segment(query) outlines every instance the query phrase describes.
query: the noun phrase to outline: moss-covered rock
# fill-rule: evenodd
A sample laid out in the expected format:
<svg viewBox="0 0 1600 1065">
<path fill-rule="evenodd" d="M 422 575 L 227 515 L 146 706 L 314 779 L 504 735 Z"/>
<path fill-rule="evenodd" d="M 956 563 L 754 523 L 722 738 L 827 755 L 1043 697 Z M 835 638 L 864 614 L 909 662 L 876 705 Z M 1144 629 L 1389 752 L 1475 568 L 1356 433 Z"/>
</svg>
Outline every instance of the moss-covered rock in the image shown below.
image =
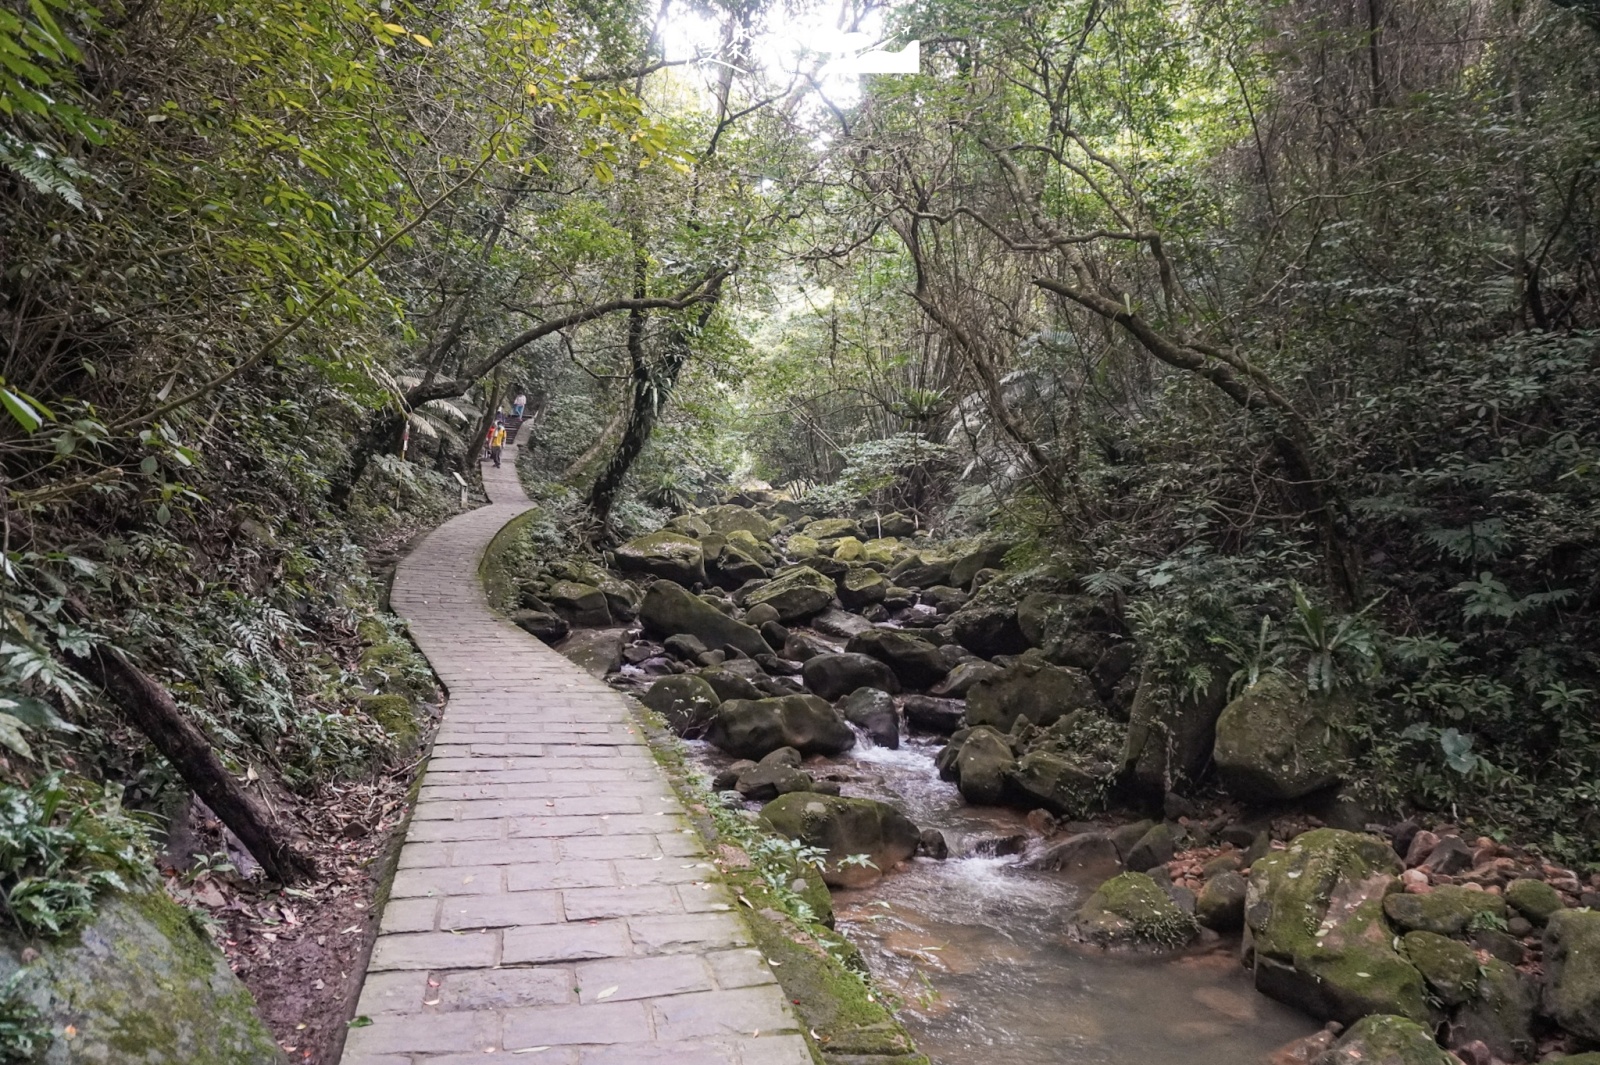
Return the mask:
<svg viewBox="0 0 1600 1065">
<path fill-rule="evenodd" d="M 1538 997 L 1531 980 L 1511 965 L 1499 959 L 1490 958 L 1477 967 L 1474 994 L 1453 1015 L 1448 1026 L 1448 1045 L 1460 1048 L 1480 1041 L 1487 1045 L 1494 1057 L 1504 1061 L 1530 1060 L 1536 1048 L 1533 1027 Z"/>
<path fill-rule="evenodd" d="M 772 523 L 752 509 L 732 504 L 725 504 L 708 508 L 695 515 L 713 531 L 728 536 L 737 532 L 747 533 L 761 540 L 769 540 L 773 531 Z"/>
<path fill-rule="evenodd" d="M 865 535 L 857 523 L 850 519 L 819 519 L 808 524 L 803 528 L 802 534 L 817 541 L 826 540 L 836 540 L 846 537 L 851 537 L 865 541 Z"/>
<path fill-rule="evenodd" d="M 758 539 L 756 535 L 744 529 L 736 529 L 726 534 L 727 543 L 729 547 L 735 548 L 762 566 L 769 567 L 773 565 L 774 559 L 768 546 L 762 538 Z"/>
<path fill-rule="evenodd" d="M 1350 710 L 1346 700 L 1311 696 L 1301 684 L 1268 674 L 1229 703 L 1216 721 L 1214 757 L 1218 778 L 1230 794 L 1247 802 L 1267 803 L 1292 800 L 1338 783 L 1348 746 L 1339 726 Z"/>
<path fill-rule="evenodd" d="M 867 566 L 852 566 L 837 582 L 837 593 L 841 602 L 847 609 L 858 610 L 885 598 L 889 584 L 882 574 Z"/>
<path fill-rule="evenodd" d="M 557 612 L 575 626 L 597 627 L 608 625 L 612 622 L 607 598 L 599 587 L 568 580 L 561 580 L 553 584 L 543 597 Z"/>
<path fill-rule="evenodd" d="M 789 558 L 797 560 L 804 560 L 816 557 L 821 553 L 819 540 L 801 533 L 795 533 L 788 537 L 785 544 L 785 550 Z"/>
<path fill-rule="evenodd" d="M 997 678 L 981 680 L 970 688 L 967 695 L 967 721 L 971 725 L 986 724 L 1008 733 L 1019 717 L 1037 725 L 1049 725 L 1076 709 L 1099 708 L 1099 699 L 1088 676 L 1080 670 L 1059 667 L 1025 658 L 1014 663 Z"/>
<path fill-rule="evenodd" d="M 1543 927 L 1554 914 L 1566 907 L 1558 891 L 1543 881 L 1527 878 L 1512 881 L 1505 889 L 1504 898 L 1510 907 L 1537 927 Z"/>
<path fill-rule="evenodd" d="M 824 699 L 836 700 L 862 687 L 869 687 L 892 693 L 900 691 L 900 685 L 892 670 L 884 663 L 867 655 L 855 653 L 826 653 L 813 656 L 805 661 L 802 668 L 802 679 L 807 689 Z"/>
<path fill-rule="evenodd" d="M 1446 936 L 1464 934 L 1481 913 L 1503 920 L 1506 913 L 1506 901 L 1498 896 L 1453 885 L 1443 885 L 1426 894 L 1393 894 L 1384 900 L 1384 913 L 1401 929 L 1407 931 L 1424 931 Z"/>
<path fill-rule="evenodd" d="M 1118 875 L 1103 883 L 1080 908 L 1073 921 L 1074 934 L 1103 947 L 1146 947 L 1173 949 L 1188 944 L 1199 931 L 1193 916 L 1183 911 L 1152 878 L 1143 873 L 1131 872 Z"/>
<path fill-rule="evenodd" d="M 986 725 L 972 729 L 962 742 L 955 763 L 958 787 L 963 797 L 970 803 L 978 805 L 998 805 L 1005 796 L 1007 787 L 1007 772 L 1013 764 L 1015 757 L 1009 742 L 998 732 Z"/>
<path fill-rule="evenodd" d="M 1015 544 L 1009 541 L 997 541 L 983 545 L 958 557 L 951 566 L 949 584 L 964 590 L 970 590 L 973 577 L 982 569 L 997 569 L 1003 566 L 1005 556 Z"/>
<path fill-rule="evenodd" d="M 899 540 L 893 537 L 886 536 L 881 538 L 872 539 L 863 544 L 862 553 L 862 558 L 864 562 L 886 565 L 892 564 L 900 547 Z"/>
<path fill-rule="evenodd" d="M 1312 1065 L 1458 1065 L 1457 1060 L 1437 1045 L 1428 1029 L 1407 1017 L 1395 1015 L 1372 1015 L 1362 1019 L 1350 1027 L 1331 1048 L 1315 1059 Z"/>
<path fill-rule="evenodd" d="M 923 690 L 943 679 L 949 671 L 949 666 L 933 644 L 915 634 L 891 629 L 873 629 L 853 635 L 845 646 L 846 652 L 866 654 L 883 662 L 890 667 L 903 687 L 912 690 Z"/>
<path fill-rule="evenodd" d="M 767 603 L 777 610 L 781 621 L 786 624 L 807 619 L 828 607 L 837 591 L 834 580 L 809 566 L 796 566 L 781 573 L 770 582 L 747 595 L 744 604 L 747 608 L 762 603 Z"/>
<path fill-rule="evenodd" d="M 697 638 L 710 648 L 719 648 L 731 644 L 747 655 L 768 654 L 772 649 L 756 629 L 728 616 L 715 607 L 670 581 L 657 581 L 648 589 L 640 608 L 640 618 L 647 632 L 658 637 L 686 634 Z"/>
<path fill-rule="evenodd" d="M 381 726 L 394 742 L 396 749 L 407 754 L 415 748 L 419 737 L 419 726 L 414 704 L 403 695 L 387 694 L 361 696 L 359 703 L 361 710 Z"/>
<path fill-rule="evenodd" d="M 926 553 L 911 553 L 895 564 L 889 571 L 889 576 L 895 584 L 916 589 L 949 583 L 953 561 Z"/>
<path fill-rule="evenodd" d="M 1285 850 L 1269 852 L 1254 861 L 1245 913 L 1257 989 L 1323 1019 L 1348 1024 L 1368 1014 L 1394 1014 L 1424 1022 L 1430 1020 L 1422 974 L 1395 950 L 1383 909 L 1384 897 L 1397 887 L 1400 864 L 1390 844 L 1380 837 L 1321 828 L 1296 837 Z"/>
<path fill-rule="evenodd" d="M 1029 643 L 1018 625 L 1016 610 L 1009 605 L 989 603 L 967 605 L 950 616 L 951 633 L 958 644 L 974 654 L 987 658 L 1003 654 L 1018 654 L 1028 649 Z"/>
<path fill-rule="evenodd" d="M 1130 773 L 1130 781 L 1147 795 L 1160 796 L 1175 788 L 1198 780 L 1212 759 L 1218 717 L 1226 704 L 1228 670 L 1213 666 L 1211 686 L 1197 694 L 1179 694 L 1157 681 L 1153 670 L 1147 667 L 1140 676 L 1132 704 L 1123 763 Z"/>
<path fill-rule="evenodd" d="M 640 573 L 672 581 L 687 587 L 706 581 L 704 552 L 700 541 L 688 535 L 668 530 L 661 530 L 628 542 L 617 548 L 615 554 L 617 567 L 626 573 Z"/>
<path fill-rule="evenodd" d="M 1417 968 L 1440 1001 L 1450 1007 L 1466 1002 L 1476 992 L 1479 974 L 1479 967 L 1476 953 L 1464 943 L 1428 931 L 1411 931 L 1402 938 L 1402 952 Z"/>
<path fill-rule="evenodd" d="M 33 946 L 40 955 L 30 967 L 29 995 L 57 1037 L 43 1059 L 49 1063 L 96 1065 L 281 1065 L 283 1055 L 254 1011 L 254 1001 L 206 935 L 194 926 L 187 914 L 160 892 L 113 896 L 103 901 L 98 916 L 77 934 L 59 942 Z M 22 943 L 0 941 L 0 981 L 19 969 Z M 63 1034 L 70 1025 L 75 1031 L 69 1042 Z"/>
<path fill-rule="evenodd" d="M 730 699 L 717 707 L 706 728 L 706 740 L 735 757 L 757 759 L 784 747 L 792 747 L 804 755 L 838 755 L 854 746 L 855 735 L 839 713 L 826 702 L 811 694 L 754 700 Z"/>
<path fill-rule="evenodd" d="M 659 678 L 654 682 L 641 698 L 644 705 L 662 715 L 672 729 L 680 735 L 696 733 L 706 726 L 721 703 L 721 698 L 703 676 L 683 674 Z"/>
<path fill-rule="evenodd" d="M 1226 870 L 1210 877 L 1203 885 L 1196 898 L 1196 919 L 1203 926 L 1219 932 L 1233 932 L 1243 927 L 1245 905 L 1248 893 L 1248 882 L 1238 871 Z"/>
<path fill-rule="evenodd" d="M 900 862 L 914 856 L 921 836 L 918 827 L 895 808 L 875 800 L 803 793 L 784 795 L 763 808 L 761 816 L 779 834 L 827 852 L 822 875 L 829 885 L 837 887 L 859 887 L 871 884 Z"/>
<path fill-rule="evenodd" d="M 847 563 L 858 563 L 864 560 L 864 545 L 862 541 L 852 536 L 838 538 L 831 554 L 835 560 Z"/>
<path fill-rule="evenodd" d="M 708 546 L 706 567 L 709 578 L 713 584 L 725 590 L 732 591 L 753 580 L 761 580 L 770 576 L 770 563 L 764 565 L 758 557 L 741 545 L 724 542 L 713 551 Z"/>
<path fill-rule="evenodd" d="M 1008 781 L 1027 805 L 1041 807 L 1058 816 L 1070 819 L 1081 819 L 1104 807 L 1106 794 L 1110 784 L 1110 773 L 1098 773 L 1093 765 L 1086 765 L 1071 756 L 1047 750 L 1032 750 L 1023 755 L 1007 773 Z"/>
<path fill-rule="evenodd" d="M 1544 931 L 1544 960 L 1546 975 L 1544 1002 L 1546 1011 L 1562 1026 L 1587 1041 L 1600 1041 L 1600 910 L 1562 910 L 1551 915 Z"/>
</svg>

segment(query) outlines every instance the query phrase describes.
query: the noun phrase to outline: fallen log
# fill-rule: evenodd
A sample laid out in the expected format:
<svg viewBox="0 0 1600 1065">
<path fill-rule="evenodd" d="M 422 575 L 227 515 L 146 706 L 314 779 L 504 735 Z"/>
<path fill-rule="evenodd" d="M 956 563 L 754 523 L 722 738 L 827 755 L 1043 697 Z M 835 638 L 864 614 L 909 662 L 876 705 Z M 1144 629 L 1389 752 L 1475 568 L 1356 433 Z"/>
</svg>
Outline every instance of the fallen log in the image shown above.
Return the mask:
<svg viewBox="0 0 1600 1065">
<path fill-rule="evenodd" d="M 273 879 L 286 884 L 315 875 L 315 865 L 305 844 L 291 826 L 275 822 L 263 803 L 227 770 L 204 734 L 184 713 L 161 684 L 130 662 L 121 650 L 101 644 L 76 661 L 81 672 L 105 689 L 131 724 L 153 744 L 195 794 L 199 796 Z"/>
</svg>

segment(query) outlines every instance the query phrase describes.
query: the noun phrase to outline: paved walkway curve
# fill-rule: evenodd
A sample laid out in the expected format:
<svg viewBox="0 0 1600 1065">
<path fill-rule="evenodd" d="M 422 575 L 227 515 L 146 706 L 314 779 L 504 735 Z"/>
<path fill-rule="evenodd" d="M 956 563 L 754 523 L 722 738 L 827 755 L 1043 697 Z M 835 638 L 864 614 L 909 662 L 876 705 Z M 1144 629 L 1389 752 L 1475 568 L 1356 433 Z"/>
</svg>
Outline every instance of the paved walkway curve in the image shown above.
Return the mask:
<svg viewBox="0 0 1600 1065">
<path fill-rule="evenodd" d="M 489 609 L 476 573 L 480 556 L 500 527 L 532 507 L 514 476 L 515 449 L 508 447 L 502 469 L 484 468 L 492 505 L 458 516 L 429 535 L 398 568 L 391 600 L 450 693 L 357 1009 L 373 1023 L 350 1030 L 342 1065 L 462 1065 L 499 1052 L 534 1065 L 810 1065 L 812 1059 L 793 1014 L 722 886 L 705 880 L 712 869 L 669 784 L 647 750 L 622 697 Z"/>
</svg>

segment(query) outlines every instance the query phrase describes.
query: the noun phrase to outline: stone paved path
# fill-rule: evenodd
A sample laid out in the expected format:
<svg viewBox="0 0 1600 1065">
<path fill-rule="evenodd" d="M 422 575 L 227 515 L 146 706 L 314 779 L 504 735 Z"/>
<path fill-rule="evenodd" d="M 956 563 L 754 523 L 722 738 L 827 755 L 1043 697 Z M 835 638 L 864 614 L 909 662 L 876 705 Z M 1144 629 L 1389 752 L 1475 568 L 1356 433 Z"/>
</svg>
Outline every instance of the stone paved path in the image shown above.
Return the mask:
<svg viewBox="0 0 1600 1065">
<path fill-rule="evenodd" d="M 501 525 L 531 508 L 514 475 L 515 448 L 507 448 L 503 468 L 484 467 L 492 505 L 461 515 L 430 534 L 399 567 L 391 600 L 449 690 L 449 699 L 403 850 L 357 1011 L 373 1023 L 350 1031 L 342 1065 L 457 1065 L 500 1053 L 534 1065 L 810 1065 L 812 1059 L 787 1003 L 722 886 L 706 880 L 713 870 L 669 785 L 636 730 L 624 698 L 488 609 L 477 575 L 478 558 Z"/>
</svg>

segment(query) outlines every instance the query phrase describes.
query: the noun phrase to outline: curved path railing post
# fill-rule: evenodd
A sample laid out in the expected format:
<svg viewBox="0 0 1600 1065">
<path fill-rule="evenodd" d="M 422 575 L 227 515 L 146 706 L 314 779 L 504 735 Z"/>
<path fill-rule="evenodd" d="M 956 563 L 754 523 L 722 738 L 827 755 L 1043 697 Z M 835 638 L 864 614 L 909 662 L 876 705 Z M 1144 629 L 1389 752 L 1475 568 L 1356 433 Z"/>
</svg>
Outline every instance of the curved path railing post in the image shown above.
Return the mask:
<svg viewBox="0 0 1600 1065">
<path fill-rule="evenodd" d="M 449 701 L 426 771 L 357 1010 L 372 1022 L 349 1032 L 342 1065 L 443 1065 L 522 1050 L 538 1065 L 618 1065 L 658 1061 L 695 1065 L 809 1065 L 812 1061 L 791 1009 L 731 905 L 679 803 L 635 726 L 623 697 L 490 610 L 478 579 L 478 560 L 499 528 L 532 506 L 515 478 L 515 448 L 507 448 L 504 466 L 483 471 L 492 504 L 459 516 L 428 535 L 398 569 L 391 600 L 449 691 Z"/>
</svg>

